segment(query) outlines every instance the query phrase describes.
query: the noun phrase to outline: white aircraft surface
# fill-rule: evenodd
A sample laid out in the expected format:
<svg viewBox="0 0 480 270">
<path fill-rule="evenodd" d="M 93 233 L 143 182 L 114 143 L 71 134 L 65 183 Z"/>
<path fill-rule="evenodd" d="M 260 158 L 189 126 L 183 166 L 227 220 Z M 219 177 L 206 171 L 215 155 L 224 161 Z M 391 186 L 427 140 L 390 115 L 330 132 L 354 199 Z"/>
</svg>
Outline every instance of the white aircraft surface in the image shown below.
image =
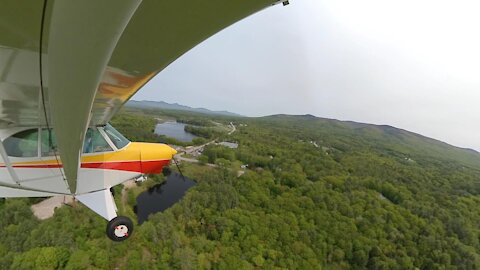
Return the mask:
<svg viewBox="0 0 480 270">
<path fill-rule="evenodd" d="M 114 241 L 121 241 L 130 237 L 133 231 L 133 223 L 129 218 L 118 216 L 110 188 L 123 182 L 150 173 L 159 173 L 163 167 L 169 163 L 176 151 L 167 145 L 130 142 L 107 123 L 121 106 L 154 76 L 187 51 L 224 28 L 260 10 L 279 3 L 288 4 L 288 1 L 268 0 L 178 0 L 174 1 L 154 0 L 55 0 L 33 1 L 1 0 L 0 8 L 0 197 L 46 197 L 64 194 L 71 195 L 108 221 L 107 236 Z"/>
</svg>

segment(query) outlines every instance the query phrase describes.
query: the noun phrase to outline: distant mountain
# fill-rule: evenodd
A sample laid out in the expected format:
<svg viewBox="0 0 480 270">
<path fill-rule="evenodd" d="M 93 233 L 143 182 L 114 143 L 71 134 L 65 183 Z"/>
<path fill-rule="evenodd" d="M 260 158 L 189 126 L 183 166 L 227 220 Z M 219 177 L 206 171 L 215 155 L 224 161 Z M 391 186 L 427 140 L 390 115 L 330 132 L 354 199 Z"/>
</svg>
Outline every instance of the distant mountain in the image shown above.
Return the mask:
<svg viewBox="0 0 480 270">
<path fill-rule="evenodd" d="M 240 117 L 241 115 L 234 113 L 226 111 L 214 111 L 203 108 L 194 108 L 176 103 L 173 104 L 161 101 L 145 101 L 147 100 L 139 101 L 131 100 L 126 103 L 126 106 L 144 109 L 163 109 L 176 110 L 193 112 L 212 115 L 218 115 L 229 116 Z"/>
<path fill-rule="evenodd" d="M 310 140 L 328 140 L 335 141 L 336 148 L 340 149 L 365 148 L 374 149 L 389 155 L 393 153 L 400 154 L 405 157 L 428 157 L 438 160 L 457 162 L 480 170 L 480 153 L 472 149 L 457 147 L 416 133 L 386 125 L 377 125 L 323 118 L 316 117 L 312 115 L 288 115 L 281 114 L 258 118 L 264 121 L 274 121 L 276 125 L 282 125 L 299 130 L 309 130 L 308 134 L 316 134 Z"/>
</svg>

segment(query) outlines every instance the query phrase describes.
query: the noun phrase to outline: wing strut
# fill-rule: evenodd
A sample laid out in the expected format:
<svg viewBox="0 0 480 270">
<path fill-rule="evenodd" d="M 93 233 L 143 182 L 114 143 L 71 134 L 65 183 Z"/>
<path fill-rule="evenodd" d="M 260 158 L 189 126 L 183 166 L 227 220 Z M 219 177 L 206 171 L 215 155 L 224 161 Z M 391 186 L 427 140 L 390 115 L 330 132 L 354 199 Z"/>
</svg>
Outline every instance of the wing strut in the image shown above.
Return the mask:
<svg viewBox="0 0 480 270">
<path fill-rule="evenodd" d="M 18 185 L 20 185 L 19 179 L 18 176 L 13 168 L 9 158 L 7 154 L 2 140 L 0 140 L 0 154 L 2 157 L 5 165 L 9 173 L 12 180 Z"/>
<path fill-rule="evenodd" d="M 77 188 L 77 176 L 80 165 L 80 156 L 85 135 L 91 116 L 92 107 L 97 89 L 112 53 L 119 39 L 130 19 L 142 0 L 100 0 L 65 1 L 55 1 L 50 19 L 48 46 L 48 97 L 53 128 L 56 135 L 61 159 L 71 193 L 75 195 Z"/>
</svg>

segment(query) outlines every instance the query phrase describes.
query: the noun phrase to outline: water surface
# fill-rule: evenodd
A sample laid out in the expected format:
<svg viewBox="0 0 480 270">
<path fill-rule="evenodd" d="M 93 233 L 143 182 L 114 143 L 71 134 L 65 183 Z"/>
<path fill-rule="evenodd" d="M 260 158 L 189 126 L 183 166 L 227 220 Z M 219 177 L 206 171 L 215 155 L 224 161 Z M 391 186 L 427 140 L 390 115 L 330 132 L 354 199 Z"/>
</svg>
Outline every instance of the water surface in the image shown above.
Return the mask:
<svg viewBox="0 0 480 270">
<path fill-rule="evenodd" d="M 166 210 L 182 198 L 187 190 L 196 184 L 196 183 L 186 177 L 184 178 L 179 174 L 173 171 L 167 178 L 165 182 L 157 185 L 140 194 L 136 199 L 137 203 L 135 208 L 139 224 L 141 224 L 148 219 L 149 215 Z"/>
<path fill-rule="evenodd" d="M 155 133 L 159 135 L 165 135 L 169 137 L 171 137 L 183 142 L 189 142 L 193 140 L 193 139 L 198 137 L 188 132 L 185 132 L 184 128 L 187 124 L 180 123 L 173 121 L 168 121 L 170 122 L 166 122 L 159 124 L 157 124 L 155 129 Z"/>
</svg>

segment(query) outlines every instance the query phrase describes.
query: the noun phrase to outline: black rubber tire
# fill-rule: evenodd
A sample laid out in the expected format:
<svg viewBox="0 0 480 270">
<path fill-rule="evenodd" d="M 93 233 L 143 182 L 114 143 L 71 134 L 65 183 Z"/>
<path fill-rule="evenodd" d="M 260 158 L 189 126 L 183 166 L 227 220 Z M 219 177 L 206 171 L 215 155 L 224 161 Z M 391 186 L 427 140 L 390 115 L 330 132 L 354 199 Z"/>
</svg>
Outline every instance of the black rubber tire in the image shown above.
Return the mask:
<svg viewBox="0 0 480 270">
<path fill-rule="evenodd" d="M 127 217 L 122 216 L 118 216 L 108 222 L 106 229 L 106 233 L 109 238 L 113 241 L 119 242 L 128 239 L 132 235 L 134 227 L 131 219 Z"/>
</svg>

